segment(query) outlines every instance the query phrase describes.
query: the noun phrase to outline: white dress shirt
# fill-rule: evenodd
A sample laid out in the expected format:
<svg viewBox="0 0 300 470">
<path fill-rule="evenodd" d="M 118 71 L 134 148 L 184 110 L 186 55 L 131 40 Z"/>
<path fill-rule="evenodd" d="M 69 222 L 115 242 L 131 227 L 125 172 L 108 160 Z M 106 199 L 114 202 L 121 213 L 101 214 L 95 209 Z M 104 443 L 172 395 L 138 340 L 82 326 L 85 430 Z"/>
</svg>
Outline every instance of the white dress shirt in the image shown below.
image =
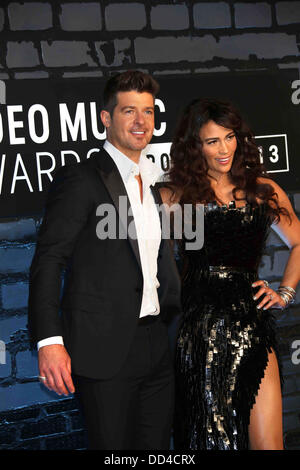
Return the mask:
<svg viewBox="0 0 300 470">
<path fill-rule="evenodd" d="M 139 165 L 135 163 L 106 140 L 103 147 L 114 161 L 118 169 L 126 189 L 132 210 L 135 225 L 141 263 L 143 276 L 143 292 L 141 308 L 139 314 L 140 318 L 149 315 L 158 315 L 160 312 L 159 300 L 157 291 L 159 284 L 157 277 L 157 265 L 158 253 L 161 240 L 161 229 L 159 215 L 150 186 L 155 184 L 161 172 L 145 155 L 141 155 Z M 43 346 L 54 344 L 64 344 L 61 335 L 40 340 L 37 345 L 38 349 Z M 143 201 L 141 201 L 139 184 L 135 176 L 139 174 L 141 175 L 143 186 Z"/>
</svg>

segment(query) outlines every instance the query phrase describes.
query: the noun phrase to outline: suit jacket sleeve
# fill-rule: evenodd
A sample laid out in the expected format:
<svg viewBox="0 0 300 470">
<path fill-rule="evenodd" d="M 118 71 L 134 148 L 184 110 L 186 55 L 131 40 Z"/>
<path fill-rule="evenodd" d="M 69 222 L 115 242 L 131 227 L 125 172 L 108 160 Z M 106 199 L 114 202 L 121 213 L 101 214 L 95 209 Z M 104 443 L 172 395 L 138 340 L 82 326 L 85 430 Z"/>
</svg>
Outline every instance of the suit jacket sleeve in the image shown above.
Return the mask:
<svg viewBox="0 0 300 470">
<path fill-rule="evenodd" d="M 71 256 L 78 236 L 86 223 L 89 214 L 92 208 L 92 203 L 89 194 L 89 188 L 82 165 L 70 165 L 59 170 L 50 188 L 43 221 L 38 236 L 36 251 L 32 263 L 30 271 L 29 305 L 28 324 L 31 340 L 35 342 L 51 336 L 63 336 L 61 321 L 59 313 L 62 278 L 62 271 L 66 267 Z"/>
</svg>

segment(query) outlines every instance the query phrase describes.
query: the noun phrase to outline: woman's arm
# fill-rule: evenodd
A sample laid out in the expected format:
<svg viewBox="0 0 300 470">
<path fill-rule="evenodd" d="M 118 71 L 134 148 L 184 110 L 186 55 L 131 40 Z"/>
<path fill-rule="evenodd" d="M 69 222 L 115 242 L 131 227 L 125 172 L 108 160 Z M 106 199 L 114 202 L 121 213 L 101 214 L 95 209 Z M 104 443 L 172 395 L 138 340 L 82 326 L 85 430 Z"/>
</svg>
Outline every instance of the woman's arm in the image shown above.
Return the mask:
<svg viewBox="0 0 300 470">
<path fill-rule="evenodd" d="M 279 206 L 286 208 L 290 214 L 291 220 L 289 221 L 287 217 L 281 216 L 279 224 L 272 224 L 273 231 L 275 231 L 291 250 L 289 258 L 282 278 L 281 285 L 289 286 L 295 289 L 300 279 L 300 223 L 285 192 L 277 185 L 273 184 L 278 195 Z"/>
<path fill-rule="evenodd" d="M 280 237 L 290 249 L 290 253 L 280 285 L 283 286 L 287 286 L 295 290 L 300 279 L 300 222 L 293 209 L 288 197 L 279 185 L 272 181 L 271 183 L 266 178 L 262 182 L 270 184 L 273 186 L 274 190 L 278 197 L 278 202 L 279 206 L 285 208 L 289 213 L 290 219 L 284 215 L 281 215 L 280 220 L 277 224 L 273 224 L 272 228 Z M 260 289 L 256 295 L 256 299 L 263 294 L 273 295 L 272 299 L 268 301 L 267 295 L 258 306 L 266 308 L 275 307 L 284 307 L 284 301 L 278 297 L 278 293 L 265 286 Z M 262 285 L 263 281 L 257 281 L 254 286 Z"/>
</svg>

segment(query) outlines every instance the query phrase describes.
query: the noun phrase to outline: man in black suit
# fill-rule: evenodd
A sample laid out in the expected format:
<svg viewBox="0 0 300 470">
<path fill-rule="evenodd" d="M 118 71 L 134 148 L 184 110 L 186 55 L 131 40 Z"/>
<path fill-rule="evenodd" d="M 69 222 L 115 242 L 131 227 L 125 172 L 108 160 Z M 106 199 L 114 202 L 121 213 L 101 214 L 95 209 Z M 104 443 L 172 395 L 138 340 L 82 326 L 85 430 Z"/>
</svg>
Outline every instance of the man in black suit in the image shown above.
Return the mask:
<svg viewBox="0 0 300 470">
<path fill-rule="evenodd" d="M 29 329 L 33 340 L 38 343 L 38 353 L 40 380 L 47 388 L 60 394 L 77 393 L 81 402 L 88 433 L 89 447 L 95 449 L 168 449 L 170 436 L 173 405 L 174 380 L 168 342 L 167 328 L 164 320 L 169 312 L 176 314 L 179 309 L 179 279 L 168 241 L 162 238 L 160 218 L 156 205 L 161 203 L 159 192 L 154 187 L 157 176 L 155 165 L 144 156 L 140 157 L 141 152 L 151 140 L 154 128 L 154 100 L 159 85 L 150 75 L 137 71 L 129 71 L 112 77 L 107 83 L 104 92 L 104 108 L 101 113 L 101 119 L 107 131 L 107 138 L 102 149 L 89 160 L 60 169 L 51 185 L 30 274 Z M 63 292 L 61 296 L 62 271 L 65 275 Z"/>
</svg>

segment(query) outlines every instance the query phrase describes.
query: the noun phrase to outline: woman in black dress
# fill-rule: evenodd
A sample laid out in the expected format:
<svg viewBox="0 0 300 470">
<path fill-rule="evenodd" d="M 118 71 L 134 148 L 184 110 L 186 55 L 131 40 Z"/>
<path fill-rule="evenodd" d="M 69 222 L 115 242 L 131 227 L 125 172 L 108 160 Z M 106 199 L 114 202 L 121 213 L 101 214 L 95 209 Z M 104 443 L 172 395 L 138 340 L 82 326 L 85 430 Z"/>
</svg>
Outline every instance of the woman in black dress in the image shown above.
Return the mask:
<svg viewBox="0 0 300 470">
<path fill-rule="evenodd" d="M 162 189 L 162 199 L 170 205 L 179 202 L 181 206 L 200 203 L 204 205 L 204 246 L 197 251 L 185 249 L 184 236 L 181 243 L 182 267 L 182 298 L 183 310 L 176 347 L 176 411 L 174 431 L 175 449 L 218 449 L 231 450 L 254 449 L 283 449 L 281 379 L 275 334 L 275 322 L 269 308 L 284 308 L 294 299 L 296 286 L 300 278 L 300 224 L 285 193 L 266 173 L 260 162 L 260 154 L 249 129 L 231 104 L 209 99 L 200 99 L 192 102 L 186 109 L 179 123 L 171 149 L 172 168 L 169 175 L 169 189 Z M 285 240 L 291 251 L 280 287 L 277 291 L 272 290 L 266 281 L 258 280 L 257 272 L 270 226 Z"/>
</svg>

